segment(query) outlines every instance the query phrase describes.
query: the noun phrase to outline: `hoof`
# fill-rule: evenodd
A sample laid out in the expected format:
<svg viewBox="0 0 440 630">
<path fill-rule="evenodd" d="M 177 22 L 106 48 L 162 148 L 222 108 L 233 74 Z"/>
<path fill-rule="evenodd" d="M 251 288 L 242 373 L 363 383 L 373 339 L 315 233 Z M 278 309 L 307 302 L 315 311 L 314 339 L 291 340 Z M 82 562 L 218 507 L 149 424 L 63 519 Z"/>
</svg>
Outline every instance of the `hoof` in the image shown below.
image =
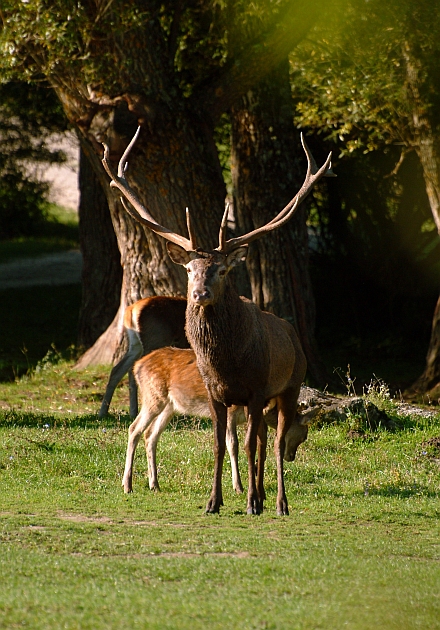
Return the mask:
<svg viewBox="0 0 440 630">
<path fill-rule="evenodd" d="M 210 498 L 210 499 L 207 504 L 206 508 L 205 513 L 219 513 L 220 510 L 220 506 L 224 505 L 222 499 L 218 500 L 214 498 Z"/>
<path fill-rule="evenodd" d="M 247 514 L 250 515 L 260 515 L 262 511 L 262 504 L 259 503 L 261 502 L 257 500 L 253 500 L 248 504 L 247 509 Z"/>
</svg>

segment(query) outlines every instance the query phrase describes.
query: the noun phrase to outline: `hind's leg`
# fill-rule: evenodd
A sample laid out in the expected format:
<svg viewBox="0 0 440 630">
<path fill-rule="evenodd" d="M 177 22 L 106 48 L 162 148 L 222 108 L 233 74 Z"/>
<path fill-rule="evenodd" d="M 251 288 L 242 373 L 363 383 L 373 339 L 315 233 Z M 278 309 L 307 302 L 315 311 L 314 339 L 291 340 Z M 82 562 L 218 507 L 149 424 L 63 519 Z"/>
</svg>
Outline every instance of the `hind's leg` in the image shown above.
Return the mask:
<svg viewBox="0 0 440 630">
<path fill-rule="evenodd" d="M 122 483 L 125 493 L 128 493 L 132 491 L 132 473 L 134 454 L 141 435 L 150 424 L 155 419 L 162 409 L 149 409 L 147 405 L 144 405 L 134 422 L 130 425 L 128 433 L 129 433 L 126 456 L 125 468 Z"/>
<path fill-rule="evenodd" d="M 146 452 L 148 461 L 148 467 L 149 487 L 153 490 L 160 490 L 157 475 L 157 465 L 156 458 L 157 444 L 160 436 L 169 423 L 174 411 L 173 405 L 167 405 L 159 415 L 155 418 L 154 422 L 150 424 L 144 435 Z"/>
</svg>

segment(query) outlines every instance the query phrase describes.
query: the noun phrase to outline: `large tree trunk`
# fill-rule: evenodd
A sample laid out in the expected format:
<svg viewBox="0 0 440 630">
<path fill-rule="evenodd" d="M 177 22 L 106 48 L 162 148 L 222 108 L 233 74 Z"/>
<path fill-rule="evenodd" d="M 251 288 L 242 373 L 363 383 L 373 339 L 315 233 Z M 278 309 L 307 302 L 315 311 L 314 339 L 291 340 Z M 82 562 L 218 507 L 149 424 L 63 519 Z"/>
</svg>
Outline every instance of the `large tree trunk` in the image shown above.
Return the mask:
<svg viewBox="0 0 440 630">
<path fill-rule="evenodd" d="M 234 190 L 234 208 L 239 232 L 247 232 L 271 220 L 290 200 L 299 189 L 306 173 L 306 164 L 293 123 L 292 99 L 290 90 L 288 60 L 286 60 L 255 88 L 247 93 L 232 109 L 232 171 Z M 306 209 L 303 204 L 297 211 L 293 219 L 281 229 L 268 235 L 251 245 L 247 261 L 253 299 L 260 307 L 288 320 L 296 327 L 307 358 L 309 373 L 318 386 L 325 385 L 325 370 L 318 354 L 314 335 L 315 323 L 315 305 L 308 268 L 308 241 L 306 221 Z"/>
<path fill-rule="evenodd" d="M 120 261 L 120 254 L 109 210 L 107 199 L 100 183 L 83 150 L 80 148 L 79 175 L 80 198 L 79 207 L 79 220 L 80 242 L 83 260 L 82 283 L 82 300 L 79 320 L 78 347 L 85 349 L 89 349 L 112 322 L 119 307 L 122 279 L 122 269 Z"/>
<path fill-rule="evenodd" d="M 440 236 L 440 141 L 434 132 L 429 115 L 429 109 L 423 98 L 423 68 L 417 54 L 417 45 L 406 41 L 403 50 L 406 67 L 406 76 L 408 97 L 412 107 L 412 117 L 415 148 L 422 166 L 426 190 L 434 220 Z M 440 297 L 433 316 L 432 331 L 427 354 L 425 370 L 406 393 L 409 397 L 420 397 L 426 394 L 430 399 L 438 400 L 440 396 Z"/>
</svg>

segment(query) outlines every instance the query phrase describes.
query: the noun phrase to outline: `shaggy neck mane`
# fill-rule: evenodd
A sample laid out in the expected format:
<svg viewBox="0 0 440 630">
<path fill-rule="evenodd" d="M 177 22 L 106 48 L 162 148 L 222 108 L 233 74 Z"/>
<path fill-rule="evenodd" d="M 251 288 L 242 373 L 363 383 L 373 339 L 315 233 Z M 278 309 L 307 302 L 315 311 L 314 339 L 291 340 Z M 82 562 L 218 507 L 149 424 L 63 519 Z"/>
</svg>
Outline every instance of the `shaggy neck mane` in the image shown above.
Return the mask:
<svg viewBox="0 0 440 630">
<path fill-rule="evenodd" d="M 188 338 L 198 357 L 202 356 L 209 360 L 210 364 L 215 367 L 225 364 L 234 364 L 241 353 L 240 349 L 248 345 L 250 331 L 249 316 L 245 304 L 240 298 L 228 278 L 225 285 L 223 294 L 216 303 L 205 308 L 195 305 L 188 301 L 186 316 L 186 327 Z"/>
</svg>

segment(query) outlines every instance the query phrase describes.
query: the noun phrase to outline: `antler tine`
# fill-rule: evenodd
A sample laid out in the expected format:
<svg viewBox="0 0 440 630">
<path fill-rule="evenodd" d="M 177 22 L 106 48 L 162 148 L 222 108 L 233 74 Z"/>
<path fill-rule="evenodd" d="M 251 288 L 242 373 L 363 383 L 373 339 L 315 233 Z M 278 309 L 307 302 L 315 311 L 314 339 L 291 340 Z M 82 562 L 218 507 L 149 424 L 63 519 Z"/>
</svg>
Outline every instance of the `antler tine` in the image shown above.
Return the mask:
<svg viewBox="0 0 440 630">
<path fill-rule="evenodd" d="M 307 170 L 304 182 L 300 190 L 297 194 L 276 217 L 270 221 L 268 225 L 273 225 L 283 218 L 293 207 L 298 198 L 300 197 L 303 190 L 307 185 L 311 177 L 317 175 L 319 170 L 316 161 L 305 140 L 303 133 L 301 131 L 300 138 L 307 160 Z M 326 171 L 322 176 L 327 177 L 336 177 L 336 174 L 332 171 L 331 162 L 331 151 L 325 163 L 322 168 L 328 163 L 328 167 Z M 300 203 L 309 194 L 310 189 L 303 198 L 298 202 Z"/>
<path fill-rule="evenodd" d="M 125 210 L 137 221 L 168 240 L 180 246 L 187 251 L 191 251 L 194 249 L 192 243 L 193 237 L 190 231 L 190 240 L 173 232 L 169 229 L 157 223 L 137 197 L 136 193 L 132 190 L 125 178 L 125 172 L 127 168 L 127 159 L 130 152 L 140 133 L 140 128 L 139 126 L 134 136 L 124 153 L 119 162 L 118 169 L 118 174 L 115 173 L 109 161 L 109 149 L 107 145 L 103 143 L 104 151 L 104 155 L 102 161 L 104 168 L 111 179 L 110 186 L 118 189 L 122 194 L 125 200 L 121 197 L 121 201 Z M 127 200 L 131 205 L 130 207 L 126 202 Z"/>
<path fill-rule="evenodd" d="M 119 162 L 118 169 L 118 177 L 124 178 L 125 173 L 128 166 L 127 161 L 129 154 L 131 150 L 138 138 L 141 130 L 140 124 L 137 129 L 135 134 L 129 144 L 126 148 Z"/>
<path fill-rule="evenodd" d="M 280 227 L 291 218 L 300 204 L 308 195 L 316 182 L 324 176 L 336 176 L 331 170 L 331 159 L 332 153 L 330 152 L 324 164 L 318 169 L 312 154 L 301 134 L 301 139 L 307 158 L 308 164 L 306 176 L 304 182 L 299 191 L 291 201 L 273 219 L 266 224 L 244 235 L 226 241 L 221 248 L 219 246 L 219 251 L 228 252 L 238 247 L 249 243 L 267 233 Z"/>
<path fill-rule="evenodd" d="M 306 154 L 308 164 L 306 178 L 311 174 L 315 174 L 318 170 L 317 164 L 305 140 L 304 135 L 301 131 L 300 136 L 301 143 Z"/>
<path fill-rule="evenodd" d="M 225 247 L 226 243 L 226 236 L 228 216 L 229 214 L 230 203 L 228 202 L 225 207 L 225 210 L 222 219 L 219 232 L 219 245 L 218 250 L 223 251 Z"/>
<path fill-rule="evenodd" d="M 190 238 L 191 248 L 193 251 L 197 248 L 196 242 L 196 238 L 194 230 L 193 232 L 192 222 L 190 216 L 189 208 L 187 206 L 186 209 L 186 217 L 188 233 Z"/>
</svg>

